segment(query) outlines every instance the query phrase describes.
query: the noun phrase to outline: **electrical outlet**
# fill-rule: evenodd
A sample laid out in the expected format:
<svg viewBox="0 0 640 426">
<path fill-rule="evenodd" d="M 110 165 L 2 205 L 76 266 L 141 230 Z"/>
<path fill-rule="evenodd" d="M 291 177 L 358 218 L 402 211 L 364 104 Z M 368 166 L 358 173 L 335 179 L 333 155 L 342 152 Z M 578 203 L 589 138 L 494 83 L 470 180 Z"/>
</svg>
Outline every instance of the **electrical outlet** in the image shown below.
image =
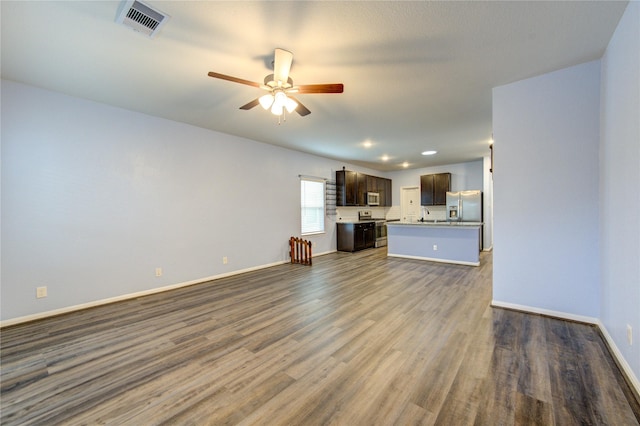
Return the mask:
<svg viewBox="0 0 640 426">
<path fill-rule="evenodd" d="M 224 256 L 222 259 L 222 263 L 225 264 L 229 263 L 228 262 L 228 260 L 227 256 Z"/>
<path fill-rule="evenodd" d="M 438 250 L 438 247 L 435 243 L 433 246 L 433 250 L 436 251 Z"/>
<path fill-rule="evenodd" d="M 628 344 L 631 345 L 632 345 L 633 337 L 632 330 L 632 326 L 628 324 L 627 325 L 627 334 Z"/>
<path fill-rule="evenodd" d="M 158 277 L 162 276 L 163 270 L 162 272 L 162 268 L 159 267 L 155 269 L 155 273 L 156 277 Z"/>
<path fill-rule="evenodd" d="M 43 287 L 37 287 L 36 290 L 36 298 L 43 298 L 47 297 L 47 287 L 45 286 Z"/>
</svg>

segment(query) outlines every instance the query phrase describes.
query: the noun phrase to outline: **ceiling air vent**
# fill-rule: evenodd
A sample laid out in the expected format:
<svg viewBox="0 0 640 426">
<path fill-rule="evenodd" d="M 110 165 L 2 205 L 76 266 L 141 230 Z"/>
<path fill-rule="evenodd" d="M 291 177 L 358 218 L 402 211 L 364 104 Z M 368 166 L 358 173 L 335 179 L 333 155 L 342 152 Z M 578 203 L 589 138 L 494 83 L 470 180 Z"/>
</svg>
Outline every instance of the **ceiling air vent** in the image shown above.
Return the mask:
<svg viewBox="0 0 640 426">
<path fill-rule="evenodd" d="M 154 38 L 164 24 L 168 21 L 170 17 L 162 12 L 147 5 L 137 0 L 122 1 L 122 3 L 116 21 L 129 28 L 146 35 L 150 38 Z"/>
</svg>

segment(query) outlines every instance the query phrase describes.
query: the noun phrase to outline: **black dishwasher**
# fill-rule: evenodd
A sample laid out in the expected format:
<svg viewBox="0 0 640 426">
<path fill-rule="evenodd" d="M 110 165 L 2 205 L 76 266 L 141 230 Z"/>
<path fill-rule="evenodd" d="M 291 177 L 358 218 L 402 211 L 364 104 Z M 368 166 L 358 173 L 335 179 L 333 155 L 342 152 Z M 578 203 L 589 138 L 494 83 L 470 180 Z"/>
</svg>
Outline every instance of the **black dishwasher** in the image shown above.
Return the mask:
<svg viewBox="0 0 640 426">
<path fill-rule="evenodd" d="M 369 221 L 365 222 L 345 223 L 337 223 L 337 250 L 352 252 L 375 247 L 376 234 L 374 221 Z"/>
</svg>

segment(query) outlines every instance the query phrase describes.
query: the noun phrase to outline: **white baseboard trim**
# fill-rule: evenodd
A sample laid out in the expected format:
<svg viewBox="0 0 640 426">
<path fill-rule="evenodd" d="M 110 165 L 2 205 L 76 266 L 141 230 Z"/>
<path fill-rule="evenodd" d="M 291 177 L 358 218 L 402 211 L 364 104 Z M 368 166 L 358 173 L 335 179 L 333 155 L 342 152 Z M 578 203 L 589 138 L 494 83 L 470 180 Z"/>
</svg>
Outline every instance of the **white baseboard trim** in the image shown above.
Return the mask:
<svg viewBox="0 0 640 426">
<path fill-rule="evenodd" d="M 163 292 L 189 286 L 219 279 L 248 272 L 267 268 L 288 263 L 290 261 L 280 261 L 271 263 L 229 272 L 170 285 L 108 298 L 71 306 L 44 312 L 29 315 L 6 320 L 0 322 L 0 328 L 14 325 L 81 310 L 135 298 Z M 328 254 L 329 252 L 323 254 Z"/>
<path fill-rule="evenodd" d="M 622 369 L 631 386 L 634 388 L 636 395 L 640 395 L 640 382 L 610 335 L 603 323 L 597 318 L 578 315 L 528 306 L 492 300 L 491 306 L 519 311 L 527 313 L 532 313 L 567 320 L 591 324 L 597 326 L 603 336 L 611 354 Z"/>
<path fill-rule="evenodd" d="M 326 255 L 327 254 L 335 253 L 338 251 L 336 250 L 332 250 L 328 251 L 320 253 L 314 253 L 312 254 L 312 258 L 318 256 Z"/>
<path fill-rule="evenodd" d="M 14 325 L 81 310 L 117 302 L 149 295 L 198 284 L 223 278 L 244 273 L 289 263 L 289 259 L 271 263 L 229 272 L 166 286 L 151 289 L 100 300 L 39 313 L 0 321 L 0 328 Z M 336 250 L 331 250 L 326 252 L 313 254 L 313 256 L 320 256 L 336 252 Z"/>
<path fill-rule="evenodd" d="M 0 321 L 0 328 L 55 316 L 65 314 L 72 312 L 104 305 L 121 301 L 163 292 L 215 280 L 262 269 L 269 268 L 273 266 L 282 265 L 289 262 L 289 259 L 280 261 L 224 273 L 207 277 L 161 287 L 136 292 L 80 304 L 53 310 Z M 321 256 L 327 254 L 334 253 L 338 250 L 330 250 L 322 253 L 314 253 L 313 256 Z"/>
<path fill-rule="evenodd" d="M 435 258 L 423 257 L 419 256 L 407 255 L 402 255 L 398 254 L 388 253 L 386 256 L 391 257 L 403 258 L 417 260 L 423 260 L 435 262 L 453 264 L 457 264 L 469 266 L 479 266 L 481 262 L 472 262 L 464 261 L 450 260 Z"/>
<path fill-rule="evenodd" d="M 599 319 L 597 325 L 605 339 L 607 346 L 618 364 L 625 374 L 628 380 L 634 389 L 638 399 L 640 396 L 640 382 L 638 378 L 634 373 L 630 366 L 624 357 L 603 323 Z"/>
<path fill-rule="evenodd" d="M 597 318 L 579 315 L 571 314 L 564 312 L 550 310 L 542 308 L 538 308 L 525 305 L 522 305 L 492 300 L 491 306 L 496 307 L 509 309 L 529 313 L 533 313 L 556 318 L 579 322 L 590 324 L 597 325 L 599 320 Z"/>
</svg>

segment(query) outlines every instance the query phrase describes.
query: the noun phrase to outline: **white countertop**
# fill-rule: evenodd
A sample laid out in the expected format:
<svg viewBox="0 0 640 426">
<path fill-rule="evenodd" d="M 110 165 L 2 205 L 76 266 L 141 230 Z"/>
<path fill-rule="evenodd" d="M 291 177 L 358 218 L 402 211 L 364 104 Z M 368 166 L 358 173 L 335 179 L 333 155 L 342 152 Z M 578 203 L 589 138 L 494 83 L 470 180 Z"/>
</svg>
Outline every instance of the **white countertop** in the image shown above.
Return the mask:
<svg viewBox="0 0 640 426">
<path fill-rule="evenodd" d="M 483 225 L 483 222 L 457 222 L 437 221 L 413 222 L 407 222 L 396 221 L 392 222 L 387 222 L 387 226 L 393 225 L 394 226 L 409 226 L 432 227 L 448 227 L 455 226 L 453 227 L 468 226 L 466 227 L 475 226 L 479 226 Z"/>
</svg>

